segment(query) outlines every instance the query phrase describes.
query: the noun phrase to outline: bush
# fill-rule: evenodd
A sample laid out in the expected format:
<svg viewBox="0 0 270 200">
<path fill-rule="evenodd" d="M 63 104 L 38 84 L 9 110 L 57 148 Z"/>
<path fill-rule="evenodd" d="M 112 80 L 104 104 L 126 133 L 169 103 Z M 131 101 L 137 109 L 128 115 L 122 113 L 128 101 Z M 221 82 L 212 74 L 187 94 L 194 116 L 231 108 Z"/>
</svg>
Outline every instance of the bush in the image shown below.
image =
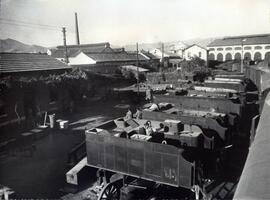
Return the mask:
<svg viewBox="0 0 270 200">
<path fill-rule="evenodd" d="M 207 77 L 211 76 L 211 70 L 209 68 L 203 67 L 196 67 L 193 72 L 195 82 L 196 81 L 198 81 L 203 82 Z"/>
<path fill-rule="evenodd" d="M 199 58 L 199 57 L 195 57 L 190 60 L 185 60 L 180 63 L 180 67 L 182 71 L 182 72 L 186 73 L 184 72 L 193 72 L 196 67 L 205 67 L 206 65 L 205 61 Z"/>
</svg>

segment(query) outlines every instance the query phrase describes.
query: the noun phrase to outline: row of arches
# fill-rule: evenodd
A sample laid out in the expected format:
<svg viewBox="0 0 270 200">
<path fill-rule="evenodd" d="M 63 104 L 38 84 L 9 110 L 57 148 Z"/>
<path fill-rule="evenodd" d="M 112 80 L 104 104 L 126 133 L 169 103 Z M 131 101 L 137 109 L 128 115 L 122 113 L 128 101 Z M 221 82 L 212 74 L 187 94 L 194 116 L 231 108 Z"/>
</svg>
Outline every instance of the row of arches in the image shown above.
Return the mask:
<svg viewBox="0 0 270 200">
<path fill-rule="evenodd" d="M 216 57 L 214 53 L 210 53 L 209 56 L 209 60 L 216 60 L 221 62 L 225 61 L 236 60 L 241 60 L 241 53 L 238 52 L 234 54 L 234 57 L 232 53 L 226 53 L 225 56 L 221 53 L 218 53 Z M 265 60 L 269 60 L 270 62 L 270 52 L 266 52 L 264 56 L 259 52 L 255 52 L 253 58 L 250 52 L 245 52 L 243 58 L 247 60 L 252 60 L 256 61 L 261 60 L 264 58 Z"/>
</svg>

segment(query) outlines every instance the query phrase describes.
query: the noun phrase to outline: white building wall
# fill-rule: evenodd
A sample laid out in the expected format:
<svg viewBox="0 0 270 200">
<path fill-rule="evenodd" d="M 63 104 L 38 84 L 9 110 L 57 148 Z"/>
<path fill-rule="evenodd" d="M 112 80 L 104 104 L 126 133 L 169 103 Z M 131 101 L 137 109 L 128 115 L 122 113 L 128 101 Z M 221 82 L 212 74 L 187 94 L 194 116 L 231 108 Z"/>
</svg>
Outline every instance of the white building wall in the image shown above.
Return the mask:
<svg viewBox="0 0 270 200">
<path fill-rule="evenodd" d="M 82 52 L 77 55 L 77 56 L 69 58 L 69 64 L 72 65 L 83 65 L 96 64 L 96 61 L 92 59 L 86 55 Z"/>
<path fill-rule="evenodd" d="M 184 58 L 187 60 L 191 60 L 191 58 L 198 57 L 206 61 L 207 59 L 207 50 L 196 45 L 192 46 L 184 51 Z"/>
<path fill-rule="evenodd" d="M 270 48 L 270 44 L 261 44 L 259 45 L 243 45 L 243 51 L 241 45 L 229 46 L 224 46 L 208 47 L 209 52 L 209 56 L 210 54 L 214 54 L 215 60 L 217 60 L 217 55 L 220 53 L 222 53 L 223 57 L 223 61 L 225 61 L 225 57 L 227 53 L 231 53 L 232 55 L 232 59 L 235 59 L 235 55 L 236 53 L 240 53 L 241 57 L 242 58 L 245 53 L 249 52 L 251 55 L 251 59 L 254 60 L 255 53 L 258 52 L 261 54 L 261 58 L 264 59 L 267 52 L 270 52 L 270 49 L 266 49 L 266 47 Z M 259 46 L 262 48 L 260 49 L 255 49 L 255 47 L 257 47 Z M 226 50 L 226 48 L 232 48 L 232 50 Z M 252 49 L 245 49 L 245 47 L 249 47 Z M 238 50 L 234 48 L 241 48 L 241 50 Z M 219 48 L 223 48 L 223 50 L 218 50 Z M 212 50 L 213 49 L 215 50 Z"/>
<path fill-rule="evenodd" d="M 156 49 L 151 50 L 150 53 L 158 57 L 158 58 L 162 58 L 162 51 L 161 50 L 156 48 Z M 164 57 L 169 57 L 169 55 L 164 52 L 163 56 L 164 54 Z"/>
</svg>

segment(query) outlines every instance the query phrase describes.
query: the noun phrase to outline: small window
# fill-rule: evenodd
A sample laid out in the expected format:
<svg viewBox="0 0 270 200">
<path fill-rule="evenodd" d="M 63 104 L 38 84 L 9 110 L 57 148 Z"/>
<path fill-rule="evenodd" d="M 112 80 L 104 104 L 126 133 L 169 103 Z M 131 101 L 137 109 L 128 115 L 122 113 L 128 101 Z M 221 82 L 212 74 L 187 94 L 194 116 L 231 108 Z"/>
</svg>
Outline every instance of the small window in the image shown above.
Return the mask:
<svg viewBox="0 0 270 200">
<path fill-rule="evenodd" d="M 191 53 L 189 51 L 188 53 L 188 58 L 192 57 L 191 56 Z"/>
<path fill-rule="evenodd" d="M 214 48 L 209 48 L 209 51 L 214 51 L 216 49 Z"/>
<path fill-rule="evenodd" d="M 217 51 L 223 51 L 223 48 L 217 48 Z"/>
<path fill-rule="evenodd" d="M 265 49 L 270 49 L 270 46 L 265 46 Z"/>
<path fill-rule="evenodd" d="M 260 46 L 255 46 L 254 50 L 255 49 L 262 49 L 262 47 Z"/>
<path fill-rule="evenodd" d="M 228 47 L 224 50 L 228 50 L 228 51 L 233 49 L 230 47 Z"/>
<path fill-rule="evenodd" d="M 202 54 L 203 53 L 199 52 L 199 58 L 201 58 Z"/>
<path fill-rule="evenodd" d="M 242 48 L 240 47 L 235 47 L 235 50 L 242 50 Z"/>
</svg>

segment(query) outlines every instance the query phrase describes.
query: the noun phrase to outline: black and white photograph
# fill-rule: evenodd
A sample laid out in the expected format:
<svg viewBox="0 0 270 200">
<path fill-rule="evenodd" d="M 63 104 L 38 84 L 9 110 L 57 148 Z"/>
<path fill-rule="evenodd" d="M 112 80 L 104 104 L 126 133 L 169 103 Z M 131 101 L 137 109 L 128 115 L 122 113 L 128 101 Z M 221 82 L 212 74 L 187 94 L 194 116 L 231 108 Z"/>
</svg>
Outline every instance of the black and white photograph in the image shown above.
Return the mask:
<svg viewBox="0 0 270 200">
<path fill-rule="evenodd" d="M 0 200 L 270 200 L 270 195 L 270 72 L 270 0 L 0 0 Z"/>
</svg>

